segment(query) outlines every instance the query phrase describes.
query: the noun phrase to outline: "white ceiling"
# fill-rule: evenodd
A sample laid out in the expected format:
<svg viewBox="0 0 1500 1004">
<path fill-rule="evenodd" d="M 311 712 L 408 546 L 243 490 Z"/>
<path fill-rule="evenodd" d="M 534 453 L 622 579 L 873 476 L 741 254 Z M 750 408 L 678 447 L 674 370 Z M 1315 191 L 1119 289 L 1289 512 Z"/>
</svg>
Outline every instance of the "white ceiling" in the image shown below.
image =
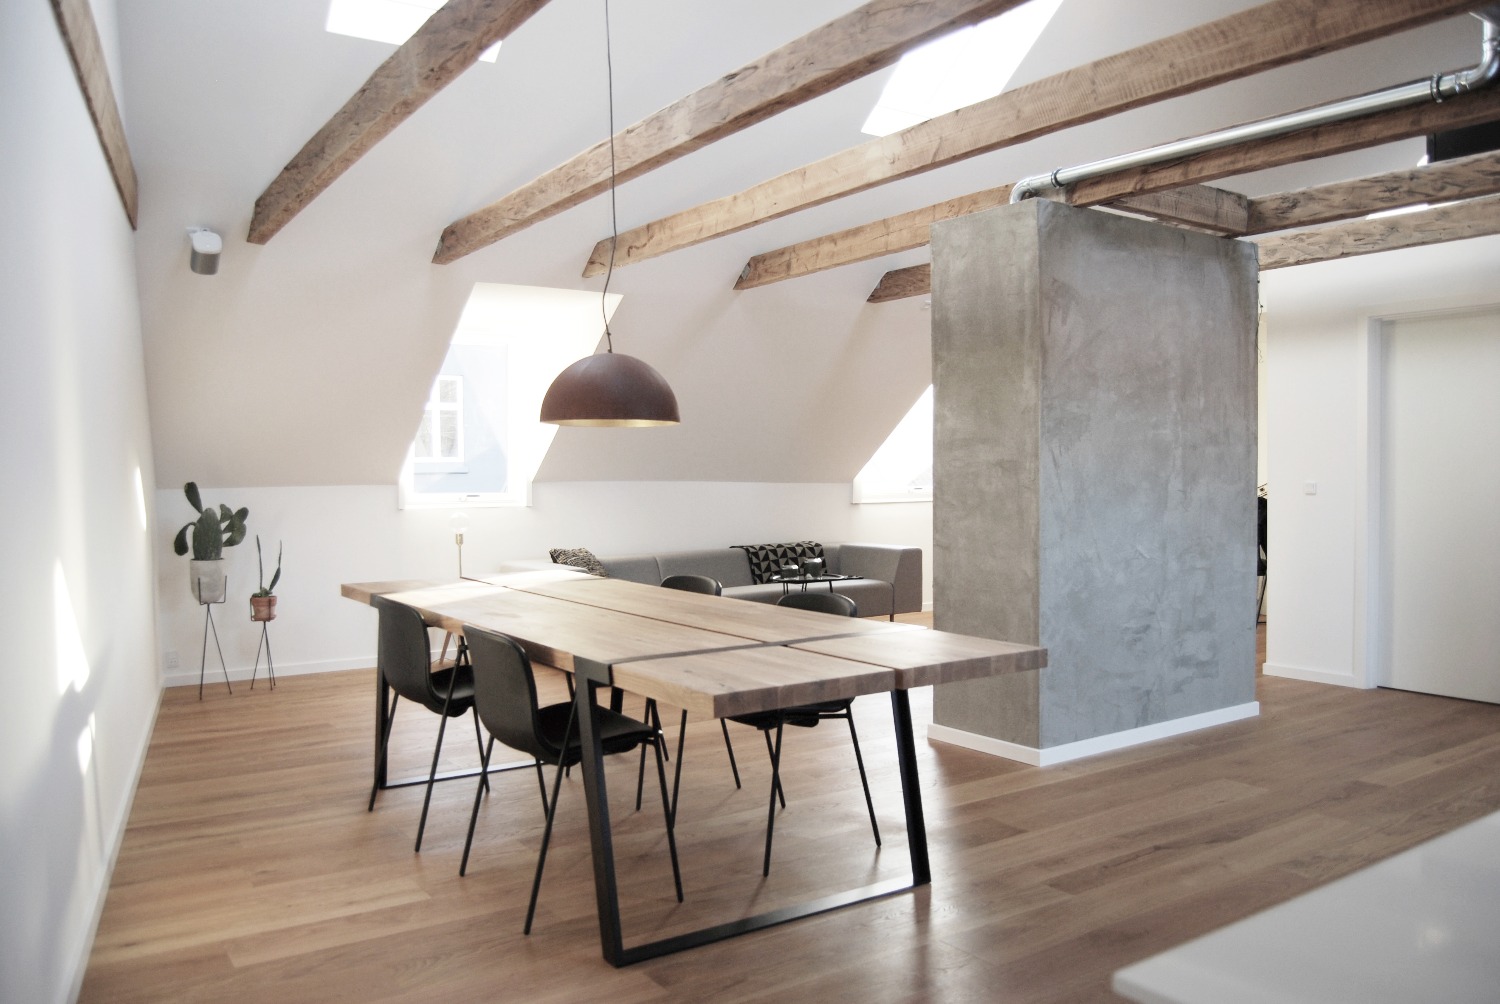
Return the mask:
<svg viewBox="0 0 1500 1004">
<path fill-rule="evenodd" d="M 393 483 L 445 345 L 476 281 L 600 290 L 603 278 L 580 279 L 583 262 L 610 225 L 607 198 L 599 197 L 447 267 L 429 264 L 440 230 L 607 135 L 601 2 L 554 0 L 506 41 L 497 64 L 477 64 L 380 143 L 263 247 L 244 242 L 254 200 L 302 145 L 392 51 L 392 46 L 325 33 L 323 0 L 119 0 L 123 110 L 140 186 L 138 265 L 158 482 L 253 486 Z M 618 349 L 651 361 L 678 391 L 684 424 L 664 430 L 561 429 L 538 477 L 543 480 L 849 481 L 930 381 L 928 314 L 920 298 L 872 307 L 863 300 L 885 270 L 928 260 L 924 249 L 738 294 L 730 287 L 747 258 L 756 253 L 1050 169 L 1471 64 L 1477 58 L 1477 24 L 1460 18 L 1045 138 L 860 194 L 616 272 L 610 289 L 625 296 L 612 323 Z M 760 0 L 752 4 L 633 0 L 612 5 L 616 120 L 622 127 L 854 7 L 859 0 Z M 619 189 L 622 230 L 701 203 L 866 140 L 858 131 L 889 70 L 737 134 Z M 1023 83 L 1252 5 L 1248 0 L 1067 0 L 1012 83 Z M 1423 150 L 1419 140 L 1220 183 L 1257 195 L 1412 165 Z M 203 278 L 188 271 L 186 226 L 211 226 L 226 239 L 219 274 Z M 1359 284 L 1359 269 L 1344 268 L 1337 281 Z"/>
</svg>

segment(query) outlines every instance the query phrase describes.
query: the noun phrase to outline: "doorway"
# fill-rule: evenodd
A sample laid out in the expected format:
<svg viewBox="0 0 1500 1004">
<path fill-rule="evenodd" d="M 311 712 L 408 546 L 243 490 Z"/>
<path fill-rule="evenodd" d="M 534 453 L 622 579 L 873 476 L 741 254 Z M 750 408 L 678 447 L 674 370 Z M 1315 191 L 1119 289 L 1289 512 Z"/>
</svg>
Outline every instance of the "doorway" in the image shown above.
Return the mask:
<svg viewBox="0 0 1500 1004">
<path fill-rule="evenodd" d="M 1385 321 L 1381 337 L 1379 538 L 1380 542 L 1380 685 L 1452 697 L 1500 703 L 1500 479 L 1500 307 L 1478 311 L 1416 316 Z"/>
</svg>

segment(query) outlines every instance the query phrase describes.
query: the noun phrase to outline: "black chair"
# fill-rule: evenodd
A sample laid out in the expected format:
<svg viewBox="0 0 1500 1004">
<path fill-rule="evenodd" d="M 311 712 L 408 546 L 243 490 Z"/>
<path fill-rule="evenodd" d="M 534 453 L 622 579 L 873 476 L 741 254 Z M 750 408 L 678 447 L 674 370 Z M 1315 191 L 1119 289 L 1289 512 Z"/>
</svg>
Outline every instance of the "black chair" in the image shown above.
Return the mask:
<svg viewBox="0 0 1500 1004">
<path fill-rule="evenodd" d="M 715 596 L 722 596 L 722 584 L 709 576 L 689 574 L 670 575 L 662 580 L 661 587 Z M 741 781 L 727 726 L 724 720 L 720 719 L 722 732 L 736 787 L 741 789 Z M 681 761 L 687 714 L 684 709 L 681 719 L 678 748 L 678 761 L 673 789 L 673 809 L 675 814 L 677 783 L 680 779 Z M 646 718 L 660 730 L 661 724 L 655 701 L 648 698 L 645 711 Z M 643 748 L 640 772 L 638 777 L 637 810 L 640 806 L 645 761 Z"/>
<path fill-rule="evenodd" d="M 379 756 L 382 764 L 377 776 L 384 776 L 389 743 L 397 704 L 402 697 L 421 705 L 442 717 L 424 798 L 414 851 L 420 850 L 448 718 L 462 716 L 474 707 L 473 673 L 461 642 L 454 665 L 433 671 L 427 626 L 416 609 L 381 596 L 372 599 L 379 615 L 378 672 L 394 691 L 386 719 L 385 733 L 381 738 Z M 477 712 L 475 718 L 476 743 L 482 756 L 484 751 Z M 368 811 L 372 811 L 379 788 L 378 780 L 371 789 Z M 488 783 L 481 771 L 481 784 Z"/>
<path fill-rule="evenodd" d="M 779 767 L 783 729 L 787 725 L 810 728 L 826 720 L 843 719 L 847 721 L 876 845 L 882 845 L 852 714 L 853 697 L 731 717 L 735 722 L 759 729 L 765 737 L 772 766 L 772 780 L 762 875 L 768 876 L 777 801 L 785 808 L 785 798 L 780 781 Z M 858 616 L 857 606 L 851 598 L 831 592 L 792 592 L 780 598 L 777 605 L 849 617 Z M 771 738 L 772 729 L 776 732 L 774 745 Z"/>
<path fill-rule="evenodd" d="M 1258 627 L 1263 618 L 1267 570 L 1268 508 L 1268 499 L 1263 487 L 1257 498 L 1257 572 L 1260 582 L 1255 623 Z"/>
<path fill-rule="evenodd" d="M 575 716 L 576 705 L 572 701 L 539 707 L 532 665 L 523 648 L 510 636 L 470 627 L 466 632 L 473 665 L 476 713 L 491 735 L 483 755 L 486 770 L 495 741 L 532 756 L 542 786 L 546 820 L 523 933 L 530 934 L 564 770 L 582 760 L 582 742 Z M 681 903 L 683 896 L 659 732 L 648 724 L 602 707 L 598 709 L 601 744 L 605 755 L 629 752 L 638 746 L 651 745 L 656 751 L 657 768 L 677 900 Z M 476 793 L 459 874 L 465 875 L 484 785 L 482 780 Z M 546 796 L 541 764 L 557 766 L 550 802 Z"/>
</svg>

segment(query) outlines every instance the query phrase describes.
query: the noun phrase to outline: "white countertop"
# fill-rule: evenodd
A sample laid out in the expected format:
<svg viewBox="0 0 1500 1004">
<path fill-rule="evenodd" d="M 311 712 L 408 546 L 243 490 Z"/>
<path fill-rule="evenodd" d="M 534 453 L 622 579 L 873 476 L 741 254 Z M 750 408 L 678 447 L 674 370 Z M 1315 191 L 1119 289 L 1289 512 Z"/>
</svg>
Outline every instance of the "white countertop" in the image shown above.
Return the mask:
<svg viewBox="0 0 1500 1004">
<path fill-rule="evenodd" d="M 1500 1004 L 1500 813 L 1495 813 L 1367 868 L 1219 930 L 1115 972 L 1113 990 L 1138 1004 L 1410 1004 L 1414 1002 Z"/>
</svg>

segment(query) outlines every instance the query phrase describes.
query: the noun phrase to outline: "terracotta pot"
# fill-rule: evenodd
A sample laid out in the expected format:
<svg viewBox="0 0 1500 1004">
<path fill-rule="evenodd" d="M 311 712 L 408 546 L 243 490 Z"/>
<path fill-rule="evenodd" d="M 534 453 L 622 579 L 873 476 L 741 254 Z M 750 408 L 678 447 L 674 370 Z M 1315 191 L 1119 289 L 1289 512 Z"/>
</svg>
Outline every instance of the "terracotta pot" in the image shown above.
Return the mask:
<svg viewBox="0 0 1500 1004">
<path fill-rule="evenodd" d="M 251 621 L 263 622 L 275 619 L 276 595 L 269 596 L 250 596 L 251 612 Z"/>
</svg>

